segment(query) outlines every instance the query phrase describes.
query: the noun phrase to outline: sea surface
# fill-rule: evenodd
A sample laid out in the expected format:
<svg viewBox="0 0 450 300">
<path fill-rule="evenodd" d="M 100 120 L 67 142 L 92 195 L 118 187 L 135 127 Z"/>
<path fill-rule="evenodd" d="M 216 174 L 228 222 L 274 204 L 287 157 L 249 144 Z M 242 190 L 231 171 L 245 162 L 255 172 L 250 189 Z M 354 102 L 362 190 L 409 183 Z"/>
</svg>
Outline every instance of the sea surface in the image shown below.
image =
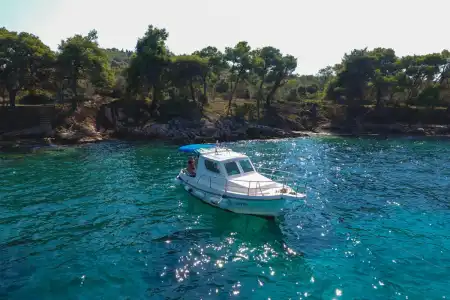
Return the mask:
<svg viewBox="0 0 450 300">
<path fill-rule="evenodd" d="M 186 166 L 186 155 L 177 152 L 177 146 L 151 143 L 112 142 L 73 147 L 39 149 L 27 154 L 0 154 L 0 299 L 361 299 L 450 299 L 450 140 L 400 138 L 388 139 L 319 137 L 271 141 L 232 142 L 226 146 L 248 153 L 257 166 L 277 167 L 297 174 L 306 186 L 308 199 L 293 204 L 290 210 L 279 218 L 271 219 L 233 214 L 207 205 L 192 197 L 173 182 L 180 168 Z"/>
</svg>

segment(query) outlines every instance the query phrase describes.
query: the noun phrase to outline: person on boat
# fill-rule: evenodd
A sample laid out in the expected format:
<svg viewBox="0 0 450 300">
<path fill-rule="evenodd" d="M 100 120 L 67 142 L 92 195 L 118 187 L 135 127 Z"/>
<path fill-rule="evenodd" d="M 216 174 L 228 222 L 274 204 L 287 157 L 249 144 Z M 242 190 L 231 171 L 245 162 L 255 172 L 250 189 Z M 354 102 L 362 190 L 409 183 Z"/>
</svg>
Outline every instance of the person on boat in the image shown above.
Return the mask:
<svg viewBox="0 0 450 300">
<path fill-rule="evenodd" d="M 195 161 L 194 160 L 191 156 L 188 161 L 187 171 L 190 176 L 195 177 L 196 175 Z"/>
</svg>

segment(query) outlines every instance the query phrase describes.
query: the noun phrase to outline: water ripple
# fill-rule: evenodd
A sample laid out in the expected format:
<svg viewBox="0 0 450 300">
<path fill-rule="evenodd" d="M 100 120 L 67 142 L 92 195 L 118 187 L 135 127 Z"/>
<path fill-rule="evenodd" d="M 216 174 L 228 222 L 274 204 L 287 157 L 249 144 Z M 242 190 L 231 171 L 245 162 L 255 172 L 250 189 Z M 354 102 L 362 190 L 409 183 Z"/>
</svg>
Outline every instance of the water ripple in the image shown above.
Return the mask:
<svg viewBox="0 0 450 300">
<path fill-rule="evenodd" d="M 236 215 L 210 207 L 191 197 L 174 185 L 173 179 L 186 158 L 175 151 L 177 147 L 160 144 L 114 142 L 53 150 L 44 149 L 28 155 L 2 155 L 0 162 L 0 298 L 27 299 L 31 297 L 71 299 L 112 298 L 164 299 L 181 298 L 186 299 L 247 298 L 262 299 L 348 299 L 364 297 L 370 299 L 413 299 L 450 297 L 450 226 L 448 220 L 450 205 L 450 146 L 446 141 L 405 139 L 389 140 L 367 139 L 348 139 L 328 137 L 271 141 L 249 141 L 233 143 L 230 147 L 250 153 L 256 165 L 267 167 L 278 167 L 297 174 L 307 185 L 308 200 L 293 206 L 291 210 L 275 221 L 257 217 Z"/>
</svg>

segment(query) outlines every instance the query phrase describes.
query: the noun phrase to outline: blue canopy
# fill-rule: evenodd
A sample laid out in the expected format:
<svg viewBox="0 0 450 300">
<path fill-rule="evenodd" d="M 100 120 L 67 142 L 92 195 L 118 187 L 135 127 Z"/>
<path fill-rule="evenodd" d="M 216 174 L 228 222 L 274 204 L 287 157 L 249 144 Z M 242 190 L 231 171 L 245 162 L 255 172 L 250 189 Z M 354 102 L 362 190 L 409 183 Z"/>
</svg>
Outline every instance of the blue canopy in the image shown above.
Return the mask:
<svg viewBox="0 0 450 300">
<path fill-rule="evenodd" d="M 213 148 L 216 146 L 213 144 L 189 144 L 191 145 L 186 145 L 182 146 L 178 149 L 180 152 L 191 153 L 198 153 L 198 150 L 201 149 L 206 149 Z"/>
</svg>

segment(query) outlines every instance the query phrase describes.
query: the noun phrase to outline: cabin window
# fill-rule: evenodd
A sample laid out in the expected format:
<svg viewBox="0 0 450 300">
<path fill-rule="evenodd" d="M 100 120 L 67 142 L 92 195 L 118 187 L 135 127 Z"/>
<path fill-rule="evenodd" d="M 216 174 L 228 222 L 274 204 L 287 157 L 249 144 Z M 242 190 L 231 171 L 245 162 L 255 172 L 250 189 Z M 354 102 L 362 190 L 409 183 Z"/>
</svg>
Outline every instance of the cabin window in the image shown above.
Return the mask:
<svg viewBox="0 0 450 300">
<path fill-rule="evenodd" d="M 231 176 L 240 174 L 240 171 L 236 163 L 237 162 L 229 162 L 225 164 L 225 168 L 227 172 L 228 176 Z"/>
<path fill-rule="evenodd" d="M 220 170 L 218 164 L 214 162 L 208 160 L 204 160 L 205 167 L 208 171 L 216 173 L 220 173 Z"/>
<path fill-rule="evenodd" d="M 250 161 L 248 160 L 241 160 L 240 162 L 239 160 L 239 165 L 240 163 L 242 169 L 244 173 L 254 172 L 254 169 Z"/>
</svg>

